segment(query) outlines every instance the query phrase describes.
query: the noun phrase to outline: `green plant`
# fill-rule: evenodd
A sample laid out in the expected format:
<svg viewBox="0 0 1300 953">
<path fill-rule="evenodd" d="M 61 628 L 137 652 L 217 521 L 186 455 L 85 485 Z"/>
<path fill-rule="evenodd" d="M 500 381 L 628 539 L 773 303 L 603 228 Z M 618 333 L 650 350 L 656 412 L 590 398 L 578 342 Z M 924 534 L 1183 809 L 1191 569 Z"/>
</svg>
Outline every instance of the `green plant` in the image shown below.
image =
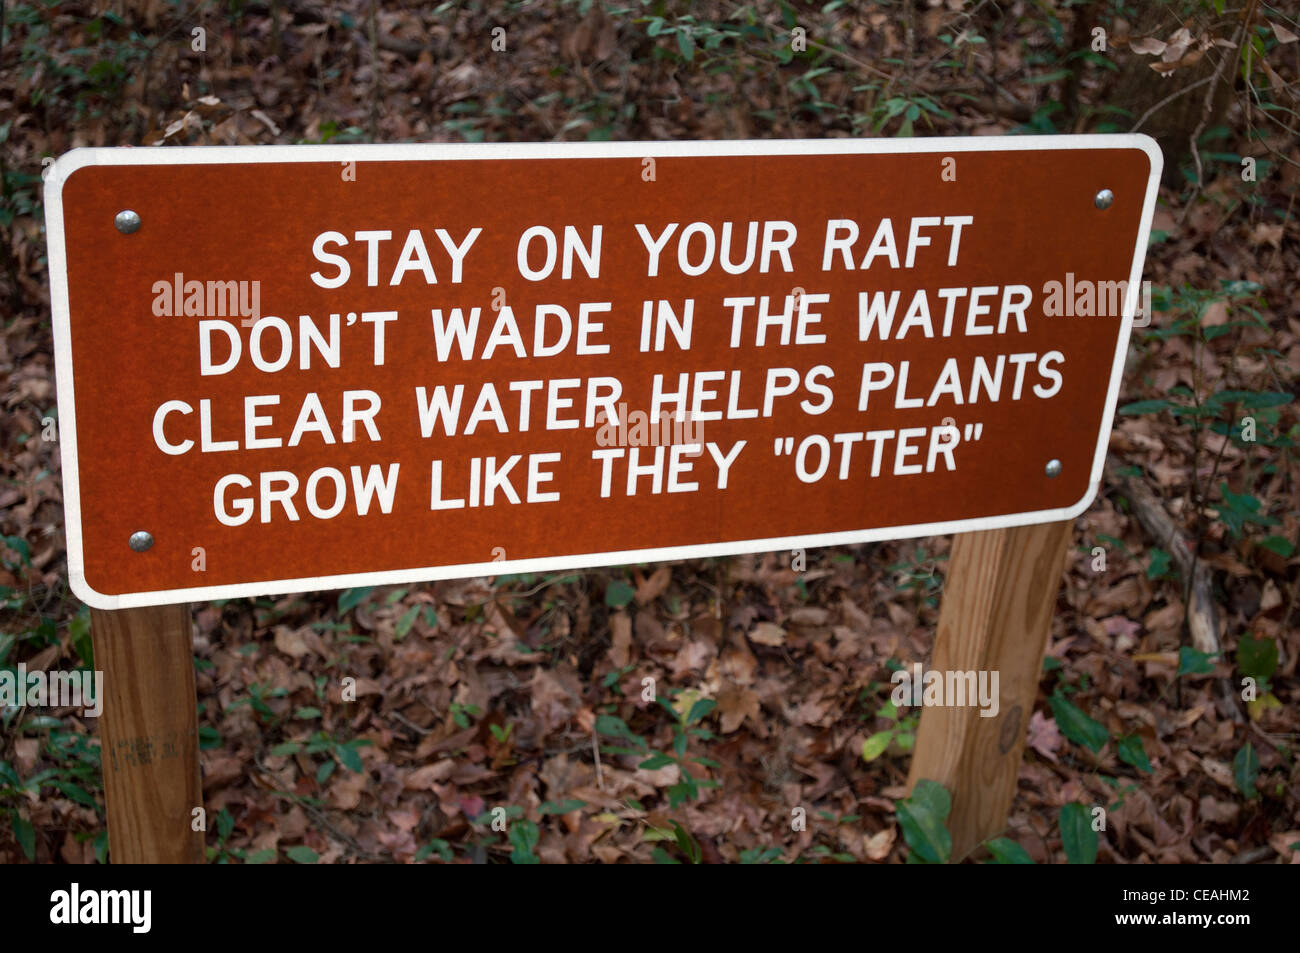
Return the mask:
<svg viewBox="0 0 1300 953">
<path fill-rule="evenodd" d="M 701 864 L 702 850 L 697 840 L 674 819 L 671 832 L 663 830 L 647 832 L 646 840 L 657 838 L 665 840 L 670 838 L 686 861 L 691 864 Z M 657 864 L 678 864 L 682 863 L 661 846 L 656 846 L 652 852 L 652 861 Z"/>
<path fill-rule="evenodd" d="M 861 751 L 862 758 L 869 763 L 879 757 L 893 744 L 902 752 L 912 751 L 915 741 L 915 733 L 919 723 L 920 711 L 914 711 L 900 718 L 898 708 L 892 700 L 887 700 L 877 712 L 877 716 L 896 722 L 890 727 L 873 734 L 864 741 Z"/>
<path fill-rule="evenodd" d="M 161 39 L 128 29 L 122 16 L 109 9 L 80 22 L 86 44 L 60 51 L 61 46 L 54 36 L 55 16 L 60 0 L 45 0 L 41 3 L 17 3 L 7 14 L 10 25 L 23 35 L 17 58 L 25 77 L 31 79 L 39 73 L 41 80 L 32 89 L 32 106 L 38 106 L 53 101 L 70 100 L 77 121 L 88 115 L 94 117 L 103 116 L 106 108 L 119 105 L 128 79 L 152 54 Z"/>
<path fill-rule="evenodd" d="M 1247 705 L 1251 718 L 1257 720 L 1270 708 L 1281 708 L 1281 703 L 1272 692 L 1271 679 L 1279 665 L 1279 652 L 1276 640 L 1270 637 L 1257 637 L 1252 634 L 1245 634 L 1239 640 L 1236 655 L 1236 664 L 1240 676 L 1254 680 L 1253 692 L 1247 696 Z"/>
<path fill-rule="evenodd" d="M 28 859 L 35 860 L 35 830 L 20 808 L 30 797 L 48 790 L 90 809 L 102 817 L 103 812 L 96 795 L 102 793 L 100 750 L 83 732 L 67 730 L 60 719 L 49 716 L 26 717 L 21 726 L 22 734 L 46 732 L 40 751 L 48 767 L 43 767 L 24 780 L 9 761 L 0 761 L 0 813 L 6 814 L 16 840 Z M 96 857 L 102 863 L 107 857 L 106 830 L 95 836 Z M 18 709 L 5 722 L 17 717 Z"/>
<path fill-rule="evenodd" d="M 620 683 L 629 673 L 635 669 L 636 664 L 632 662 L 620 668 L 613 669 L 602 678 L 601 684 L 602 688 L 612 691 L 615 695 L 622 696 L 623 694 Z"/>
<path fill-rule="evenodd" d="M 1178 575 L 1172 564 L 1172 558 L 1168 552 L 1158 547 L 1153 546 L 1149 551 L 1149 562 L 1146 574 L 1148 579 L 1156 580 L 1164 578 L 1177 579 Z"/>
<path fill-rule="evenodd" d="M 1248 800 L 1253 800 L 1259 796 L 1255 783 L 1259 776 L 1260 766 L 1258 756 L 1249 740 L 1239 750 L 1233 761 L 1234 780 L 1240 793 Z"/>
<path fill-rule="evenodd" d="M 634 733 L 622 719 L 608 713 L 597 716 L 596 729 L 598 733 L 630 742 L 634 747 L 602 747 L 610 754 L 644 757 L 637 767 L 646 770 L 657 770 L 674 764 L 678 766 L 680 780 L 667 789 L 670 808 L 676 808 L 683 800 L 700 798 L 701 789 L 719 786 L 717 781 L 693 776 L 691 767 L 696 764 L 716 770 L 722 766 L 707 757 L 689 754 L 689 745 L 692 738 L 702 741 L 713 740 L 715 733 L 699 724 L 716 706 L 716 701 L 676 690 L 669 695 L 678 697 L 678 706 L 661 696 L 656 699 L 657 703 L 672 716 L 672 734 L 671 752 L 653 752 L 645 738 Z"/>
<path fill-rule="evenodd" d="M 986 841 L 983 846 L 987 848 L 993 857 L 993 863 L 998 864 L 1025 865 L 1034 863 L 1022 846 L 1007 837 L 998 837 Z"/>
<path fill-rule="evenodd" d="M 251 707 L 260 722 L 269 727 L 274 727 L 280 724 L 282 717 L 278 715 L 268 702 L 272 700 L 284 697 L 288 694 L 288 689 L 283 687 L 272 688 L 268 690 L 259 683 L 255 682 L 248 686 L 248 697 L 235 699 L 227 709 L 232 711 L 246 706 Z"/>
<path fill-rule="evenodd" d="M 508 833 L 508 841 L 511 847 L 510 860 L 512 864 L 539 864 L 540 860 L 535 852 L 540 836 L 537 824 L 527 819 L 521 819 L 510 825 Z"/>
<path fill-rule="evenodd" d="M 443 862 L 449 863 L 454 860 L 454 852 L 450 843 L 442 838 L 435 838 L 419 849 L 415 855 L 414 860 L 419 863 L 436 853 Z"/>
<path fill-rule="evenodd" d="M 1179 646 L 1179 664 L 1177 672 L 1177 676 L 1213 674 L 1214 669 L 1214 660 L 1218 654 L 1199 651 L 1188 646 Z"/>
<path fill-rule="evenodd" d="M 1120 760 L 1132 766 L 1137 770 L 1146 773 L 1152 773 L 1153 769 L 1145 750 L 1141 737 L 1136 734 L 1131 734 L 1120 739 L 1117 748 L 1117 753 Z"/>
<path fill-rule="evenodd" d="M 1073 802 L 1062 806 L 1058 814 L 1058 825 L 1067 862 L 1071 864 L 1094 864 L 1099 847 L 1099 837 L 1092 820 L 1093 813 L 1086 804 Z M 983 846 L 990 852 L 994 864 L 1031 864 L 1035 863 L 1021 845 L 1006 837 L 996 837 L 984 842 Z"/>
<path fill-rule="evenodd" d="M 354 739 L 347 741 L 338 741 L 324 731 L 316 731 L 304 742 L 293 741 L 283 742 L 273 747 L 270 753 L 274 756 L 286 756 L 301 753 L 309 757 L 325 754 L 328 758 L 319 764 L 315 776 L 316 782 L 321 785 L 330 777 L 339 763 L 356 774 L 364 771 L 364 764 L 358 749 L 374 743 L 368 739 Z"/>
<path fill-rule="evenodd" d="M 785 863 L 779 859 L 782 853 L 780 848 L 774 847 L 764 848 L 760 846 L 740 851 L 740 864 L 756 864 Z"/>
<path fill-rule="evenodd" d="M 895 576 L 897 587 L 900 591 L 914 591 L 925 606 L 937 609 L 944 579 L 939 571 L 938 564 L 947 558 L 947 554 L 931 558 L 922 545 L 916 545 L 910 555 L 906 555 L 886 567 L 885 571 Z"/>
<path fill-rule="evenodd" d="M 449 707 L 449 711 L 455 724 L 462 729 L 468 729 L 471 724 L 470 719 L 478 717 L 482 712 L 479 706 L 472 704 L 452 703 Z"/>
<path fill-rule="evenodd" d="M 1104 726 L 1084 713 L 1066 698 L 1059 687 L 1049 699 L 1055 721 L 1060 732 L 1068 739 L 1084 746 L 1095 754 L 1099 753 L 1109 739 L 1109 734 Z"/>
<path fill-rule="evenodd" d="M 1082 803 L 1070 803 L 1063 806 L 1059 812 L 1058 821 L 1063 847 L 1070 864 L 1093 864 L 1095 860 L 1099 844 L 1098 832 L 1094 829 L 1089 808 Z"/>
<path fill-rule="evenodd" d="M 899 824 L 910 850 L 906 863 L 943 864 L 950 860 L 953 841 L 945 823 L 951 810 L 951 797 L 942 785 L 927 779 L 917 781 L 910 797 L 896 801 L 895 808 Z"/>
<path fill-rule="evenodd" d="M 345 616 L 368 598 L 374 592 L 374 587 L 358 587 L 341 591 L 337 603 L 338 612 L 341 617 Z"/>
<path fill-rule="evenodd" d="M 619 578 L 610 582 L 606 588 L 604 596 L 605 605 L 612 609 L 620 609 L 626 607 L 633 599 L 635 595 L 635 589 L 628 583 Z"/>
<path fill-rule="evenodd" d="M 900 138 L 907 138 L 914 135 L 914 125 L 919 119 L 928 127 L 933 128 L 931 116 L 951 120 L 952 114 L 942 108 L 929 96 L 916 93 L 909 96 L 894 96 L 879 102 L 874 106 L 867 120 L 873 132 L 878 134 L 890 121 L 901 115 L 903 119 L 895 135 Z"/>
<path fill-rule="evenodd" d="M 1146 342 L 1184 336 L 1192 346 L 1193 387 L 1182 384 L 1170 388 L 1167 397 L 1139 400 L 1119 407 L 1118 414 L 1134 415 L 1167 413 L 1191 428 L 1193 444 L 1191 479 L 1193 512 L 1197 513 L 1197 549 L 1205 534 L 1202 513 L 1206 510 L 1211 488 L 1217 485 L 1219 501 L 1215 514 L 1231 536 L 1241 538 L 1252 529 L 1276 525 L 1278 520 L 1263 510 L 1263 504 L 1251 491 L 1258 476 L 1248 453 L 1242 492 L 1236 492 L 1217 478 L 1226 448 L 1232 443 L 1245 451 L 1257 444 L 1281 449 L 1289 455 L 1294 452 L 1300 434 L 1295 427 L 1286 433 L 1280 432 L 1280 410 L 1294 400 L 1293 394 L 1278 390 L 1255 390 L 1236 385 L 1211 389 L 1202 377 L 1202 358 L 1213 340 L 1233 334 L 1233 355 L 1243 353 L 1243 331 L 1270 328 L 1259 310 L 1262 286 L 1249 281 L 1223 281 L 1217 289 L 1198 289 L 1185 286 L 1176 290 L 1160 289 L 1152 295 L 1154 310 L 1173 316 L 1167 326 L 1149 329 L 1144 336 Z M 1202 449 L 1206 430 L 1223 437 L 1207 477 L 1202 478 Z M 1274 380 L 1279 380 L 1276 355 L 1267 347 L 1253 346 L 1246 355 L 1272 369 Z M 1288 541 L 1263 533 L 1258 543 L 1279 552 L 1291 549 Z M 1153 578 L 1165 569 L 1153 560 Z M 1210 323 L 1206 318 L 1213 307 L 1218 317 Z"/>
<path fill-rule="evenodd" d="M 212 834 L 216 842 L 205 847 L 206 860 L 220 864 L 241 863 L 255 865 L 270 863 L 276 859 L 276 851 L 270 848 L 251 852 L 244 849 L 226 846 L 233 832 L 236 821 L 227 808 L 223 807 L 214 818 Z"/>
</svg>

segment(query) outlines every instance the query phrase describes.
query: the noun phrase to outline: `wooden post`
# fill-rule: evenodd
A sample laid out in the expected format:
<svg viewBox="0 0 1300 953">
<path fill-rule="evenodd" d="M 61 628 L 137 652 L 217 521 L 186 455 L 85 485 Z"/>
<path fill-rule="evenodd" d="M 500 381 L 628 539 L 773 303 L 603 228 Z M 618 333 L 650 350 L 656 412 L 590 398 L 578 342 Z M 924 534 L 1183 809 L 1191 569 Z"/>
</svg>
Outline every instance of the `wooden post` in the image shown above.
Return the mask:
<svg viewBox="0 0 1300 953">
<path fill-rule="evenodd" d="M 197 730 L 197 702 L 193 662 L 192 621 L 188 604 L 116 610 L 90 610 L 95 666 L 104 673 L 104 705 L 99 724 L 111 860 L 115 863 L 201 863 L 204 859 L 204 832 L 192 830 L 193 810 L 202 806 Z"/>
<path fill-rule="evenodd" d="M 1003 832 L 1015 790 L 1029 717 L 1033 708 L 1053 611 L 1058 596 L 1072 525 L 1069 521 L 955 535 L 930 668 L 939 671 L 998 671 L 1000 701 L 996 717 L 980 717 L 979 707 L 923 707 L 908 781 L 909 791 L 921 778 L 940 782 L 953 796 L 949 827 L 952 837 L 952 861 L 959 861 L 982 841 Z"/>
</svg>

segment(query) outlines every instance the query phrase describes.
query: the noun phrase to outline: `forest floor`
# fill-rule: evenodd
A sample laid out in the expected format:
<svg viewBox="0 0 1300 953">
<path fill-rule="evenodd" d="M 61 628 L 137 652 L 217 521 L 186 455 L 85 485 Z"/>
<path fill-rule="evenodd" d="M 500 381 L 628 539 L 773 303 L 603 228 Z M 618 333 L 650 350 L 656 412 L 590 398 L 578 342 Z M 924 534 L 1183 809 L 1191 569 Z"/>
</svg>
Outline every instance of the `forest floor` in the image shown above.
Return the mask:
<svg viewBox="0 0 1300 953">
<path fill-rule="evenodd" d="M 800 568 L 788 552 L 527 577 L 494 577 L 196 605 L 195 650 L 210 855 L 227 861 L 650 861 L 699 857 L 705 862 L 904 861 L 908 852 L 895 808 L 905 789 L 917 713 L 889 705 L 891 670 L 929 658 L 951 539 L 930 538 L 808 551 Z M 909 20 L 888 4 L 800 5 L 790 12 L 807 31 L 809 53 L 792 56 L 784 6 L 699 3 L 675 15 L 651 4 L 462 5 L 368 4 L 357 2 L 181 6 L 152 0 L 102 14 L 94 3 L 9 4 L 0 70 L 4 274 L 0 274 L 0 665 L 63 669 L 89 663 L 88 612 L 68 590 L 58 443 L 41 437 L 56 405 L 40 179 L 42 159 L 81 146 L 431 141 L 671 140 L 1130 131 L 1140 107 L 1107 98 L 1140 55 L 1126 45 L 1083 59 L 1092 27 L 1041 5 L 999 18 L 988 5 L 922 4 Z M 1300 581 L 1296 381 L 1300 366 L 1299 140 L 1270 126 L 1233 60 L 1221 80 L 1232 101 L 1201 132 L 1199 188 L 1193 157 L 1172 157 L 1173 180 L 1162 189 L 1145 274 L 1157 288 L 1152 326 L 1135 332 L 1111 444 L 1111 478 L 1076 526 L 1006 835 L 1040 864 L 1066 861 L 1059 817 L 1066 804 L 1108 807 L 1098 862 L 1300 862 L 1300 680 Z M 0 860 L 92 862 L 107 850 L 95 722 L 70 711 L 5 710 L 0 725 Z M 1131 486 L 1149 491 L 1209 572 L 1222 652 L 1198 655 L 1189 636 L 1185 587 L 1172 552 L 1135 518 Z M 1277 100 L 1294 109 L 1300 26 L 1261 11 L 1255 24 Z M 492 829 L 494 807 L 506 807 L 510 833 Z M 342 678 L 355 677 L 356 702 L 340 701 Z M 641 700 L 649 677 L 666 705 Z M 688 778 L 673 753 L 680 736 L 686 745 Z M 1241 696 L 1245 676 L 1259 687 L 1253 703 Z M 1243 179 L 1243 157 L 1258 157 L 1254 177 Z M 495 27 L 504 26 L 505 52 L 492 49 Z"/>
</svg>

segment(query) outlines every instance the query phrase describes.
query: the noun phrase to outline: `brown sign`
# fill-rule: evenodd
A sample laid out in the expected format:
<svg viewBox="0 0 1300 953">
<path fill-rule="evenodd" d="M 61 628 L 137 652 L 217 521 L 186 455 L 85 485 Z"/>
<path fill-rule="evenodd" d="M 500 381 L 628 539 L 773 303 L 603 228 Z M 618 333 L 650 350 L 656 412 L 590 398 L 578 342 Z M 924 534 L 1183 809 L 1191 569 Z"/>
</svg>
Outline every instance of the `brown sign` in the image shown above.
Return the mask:
<svg viewBox="0 0 1300 953">
<path fill-rule="evenodd" d="M 46 189 L 71 584 L 81 599 L 104 608 L 314 589 L 815 546 L 1066 519 L 1086 509 L 1098 486 L 1130 325 L 1142 310 L 1139 280 L 1162 159 L 1151 139 L 1138 136 L 931 140 L 75 150 L 55 164 Z"/>
</svg>

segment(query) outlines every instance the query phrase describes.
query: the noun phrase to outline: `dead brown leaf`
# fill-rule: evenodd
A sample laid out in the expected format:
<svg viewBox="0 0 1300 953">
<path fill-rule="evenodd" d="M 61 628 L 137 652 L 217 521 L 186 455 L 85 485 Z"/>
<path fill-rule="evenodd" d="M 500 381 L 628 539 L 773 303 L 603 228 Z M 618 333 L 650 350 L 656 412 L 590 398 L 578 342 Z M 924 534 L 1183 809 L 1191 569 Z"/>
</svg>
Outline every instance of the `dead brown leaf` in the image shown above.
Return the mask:
<svg viewBox="0 0 1300 953">
<path fill-rule="evenodd" d="M 728 688 L 718 694 L 718 710 L 721 721 L 721 732 L 727 734 L 736 731 L 747 717 L 757 720 L 760 715 L 760 707 L 758 695 L 751 690 L 742 688 Z"/>
<path fill-rule="evenodd" d="M 770 622 L 760 622 L 749 633 L 750 640 L 761 645 L 776 647 L 784 644 L 787 635 L 786 630 Z"/>
</svg>

